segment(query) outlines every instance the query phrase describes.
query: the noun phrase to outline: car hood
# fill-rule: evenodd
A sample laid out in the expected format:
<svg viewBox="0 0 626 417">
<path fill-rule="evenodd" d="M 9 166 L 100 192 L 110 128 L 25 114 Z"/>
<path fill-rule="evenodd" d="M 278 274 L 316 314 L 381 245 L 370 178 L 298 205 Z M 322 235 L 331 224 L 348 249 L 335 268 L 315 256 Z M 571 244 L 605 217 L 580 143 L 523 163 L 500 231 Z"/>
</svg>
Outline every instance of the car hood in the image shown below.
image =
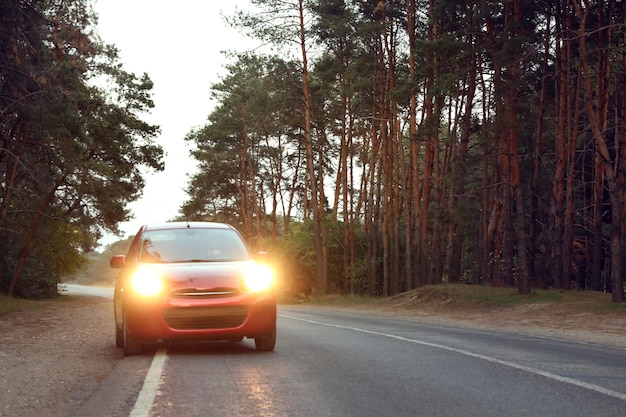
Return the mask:
<svg viewBox="0 0 626 417">
<path fill-rule="evenodd" d="M 240 261 L 238 262 L 205 262 L 183 263 L 159 264 L 150 264 L 149 267 L 158 271 L 162 277 L 166 280 L 170 289 L 180 289 L 184 288 L 201 289 L 230 288 L 234 288 L 241 289 L 243 285 L 243 280 L 247 271 L 253 263 L 253 261 Z"/>
</svg>

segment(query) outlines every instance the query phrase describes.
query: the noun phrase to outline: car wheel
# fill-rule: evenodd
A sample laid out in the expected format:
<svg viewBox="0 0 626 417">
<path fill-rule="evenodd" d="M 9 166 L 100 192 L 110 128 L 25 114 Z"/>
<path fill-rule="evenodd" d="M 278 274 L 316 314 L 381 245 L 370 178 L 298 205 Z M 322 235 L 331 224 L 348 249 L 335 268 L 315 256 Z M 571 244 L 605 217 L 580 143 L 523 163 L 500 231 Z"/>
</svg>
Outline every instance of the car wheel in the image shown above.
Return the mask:
<svg viewBox="0 0 626 417">
<path fill-rule="evenodd" d="M 124 316 L 123 339 L 124 349 L 124 353 L 126 356 L 138 354 L 142 352 L 142 344 L 138 343 L 136 339 L 129 334 L 127 324 L 126 318 Z"/>
<path fill-rule="evenodd" d="M 255 346 L 258 351 L 272 351 L 275 349 L 276 339 L 276 328 L 275 326 L 270 334 L 255 338 Z"/>
<path fill-rule="evenodd" d="M 124 346 L 124 328 L 116 325 L 115 328 L 115 343 L 117 348 L 123 348 Z"/>
</svg>

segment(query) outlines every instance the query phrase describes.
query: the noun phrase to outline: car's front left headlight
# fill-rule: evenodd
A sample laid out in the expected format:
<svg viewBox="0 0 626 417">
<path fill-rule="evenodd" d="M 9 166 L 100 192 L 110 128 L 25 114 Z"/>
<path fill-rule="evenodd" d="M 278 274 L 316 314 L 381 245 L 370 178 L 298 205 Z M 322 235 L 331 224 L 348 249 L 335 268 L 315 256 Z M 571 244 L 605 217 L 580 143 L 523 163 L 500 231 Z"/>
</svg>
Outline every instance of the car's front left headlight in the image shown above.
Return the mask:
<svg viewBox="0 0 626 417">
<path fill-rule="evenodd" d="M 143 296 L 150 297 L 157 295 L 163 290 L 163 280 L 159 273 L 154 269 L 142 267 L 136 270 L 131 278 L 131 285 L 135 292 Z"/>
<path fill-rule="evenodd" d="M 252 292 L 258 292 L 267 290 L 271 288 L 274 282 L 274 274 L 271 268 L 266 265 L 254 262 L 249 265 L 244 278 L 244 283 L 247 289 Z"/>
</svg>

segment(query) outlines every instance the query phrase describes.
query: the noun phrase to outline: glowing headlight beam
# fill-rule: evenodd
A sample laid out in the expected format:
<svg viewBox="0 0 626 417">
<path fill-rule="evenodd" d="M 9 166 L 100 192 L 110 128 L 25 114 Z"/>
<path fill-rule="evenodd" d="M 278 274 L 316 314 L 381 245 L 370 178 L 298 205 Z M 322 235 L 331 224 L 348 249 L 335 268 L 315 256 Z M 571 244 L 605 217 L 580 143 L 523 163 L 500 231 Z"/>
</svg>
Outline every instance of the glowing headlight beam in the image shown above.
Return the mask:
<svg viewBox="0 0 626 417">
<path fill-rule="evenodd" d="M 132 275 L 131 283 L 134 290 L 138 293 L 144 296 L 153 296 L 159 294 L 163 287 L 163 283 L 161 277 L 157 271 L 147 268 L 140 268 Z"/>
<path fill-rule="evenodd" d="M 252 263 L 248 269 L 244 278 L 244 282 L 247 289 L 252 292 L 257 292 L 266 290 L 272 287 L 274 279 L 274 274 L 270 267 L 256 263 Z"/>
</svg>

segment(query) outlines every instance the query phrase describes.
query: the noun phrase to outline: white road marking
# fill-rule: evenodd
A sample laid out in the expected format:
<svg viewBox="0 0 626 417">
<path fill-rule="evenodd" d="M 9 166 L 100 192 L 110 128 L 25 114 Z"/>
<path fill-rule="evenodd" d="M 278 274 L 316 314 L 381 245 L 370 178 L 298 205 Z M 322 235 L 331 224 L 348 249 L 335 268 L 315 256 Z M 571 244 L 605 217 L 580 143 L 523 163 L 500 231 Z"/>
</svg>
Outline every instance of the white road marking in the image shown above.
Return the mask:
<svg viewBox="0 0 626 417">
<path fill-rule="evenodd" d="M 480 359 L 545 377 L 557 381 L 588 389 L 602 394 L 626 401 L 626 394 L 608 389 L 597 385 L 571 378 L 562 376 L 538 369 L 526 366 L 484 355 L 452 347 L 413 339 L 406 338 L 401 336 L 352 327 L 321 322 L 284 315 L 279 315 L 282 317 L 318 325 L 343 329 L 384 337 L 421 345 L 445 350 Z"/>
<path fill-rule="evenodd" d="M 144 383 L 129 417 L 146 417 L 148 416 L 155 398 L 161 375 L 167 356 L 165 348 L 159 348 L 156 352 L 146 377 Z"/>
</svg>

